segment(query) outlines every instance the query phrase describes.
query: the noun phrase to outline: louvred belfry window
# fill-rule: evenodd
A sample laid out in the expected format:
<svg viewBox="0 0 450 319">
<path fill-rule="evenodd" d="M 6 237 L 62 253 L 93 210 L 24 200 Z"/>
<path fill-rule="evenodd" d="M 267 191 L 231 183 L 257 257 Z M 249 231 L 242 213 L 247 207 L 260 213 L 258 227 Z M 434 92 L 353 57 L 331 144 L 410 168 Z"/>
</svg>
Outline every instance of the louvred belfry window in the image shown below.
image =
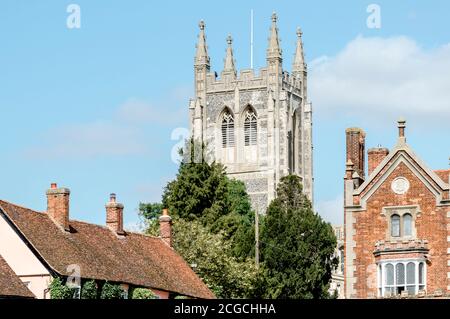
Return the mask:
<svg viewBox="0 0 450 319">
<path fill-rule="evenodd" d="M 244 126 L 244 132 L 245 146 L 256 145 L 257 143 L 257 120 L 256 115 L 252 110 L 248 110 L 246 113 L 245 117 Z"/>
<path fill-rule="evenodd" d="M 231 113 L 227 111 L 226 111 L 223 116 L 221 130 L 222 128 L 222 145 L 224 148 L 229 147 L 233 147 L 235 142 L 234 133 L 234 119 Z"/>
</svg>

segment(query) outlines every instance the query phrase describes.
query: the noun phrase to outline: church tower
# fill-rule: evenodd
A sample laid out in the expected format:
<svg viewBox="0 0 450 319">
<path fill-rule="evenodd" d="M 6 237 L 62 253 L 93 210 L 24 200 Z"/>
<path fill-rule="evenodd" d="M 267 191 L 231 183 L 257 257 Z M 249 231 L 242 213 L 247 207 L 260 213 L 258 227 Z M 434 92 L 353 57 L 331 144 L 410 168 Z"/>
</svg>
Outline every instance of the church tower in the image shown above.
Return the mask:
<svg viewBox="0 0 450 319">
<path fill-rule="evenodd" d="M 205 142 L 207 158 L 225 164 L 228 176 L 243 181 L 251 198 L 253 208 L 264 214 L 268 205 L 276 196 L 276 188 L 280 178 L 288 174 L 295 174 L 301 177 L 304 191 L 311 200 L 313 199 L 312 134 L 312 107 L 307 98 L 307 69 L 305 65 L 301 30 L 297 29 L 297 40 L 291 74 L 284 70 L 277 25 L 277 17 L 275 13 L 271 17 L 270 37 L 266 54 L 266 66 L 260 69 L 258 74 L 252 69 L 236 70 L 233 54 L 232 39 L 230 35 L 226 38 L 226 52 L 223 69 L 219 76 L 210 70 L 210 58 L 207 51 L 205 25 L 202 20 L 199 25 L 200 29 L 194 63 L 195 83 L 195 97 L 190 101 L 189 108 L 191 133 L 195 140 Z"/>
</svg>

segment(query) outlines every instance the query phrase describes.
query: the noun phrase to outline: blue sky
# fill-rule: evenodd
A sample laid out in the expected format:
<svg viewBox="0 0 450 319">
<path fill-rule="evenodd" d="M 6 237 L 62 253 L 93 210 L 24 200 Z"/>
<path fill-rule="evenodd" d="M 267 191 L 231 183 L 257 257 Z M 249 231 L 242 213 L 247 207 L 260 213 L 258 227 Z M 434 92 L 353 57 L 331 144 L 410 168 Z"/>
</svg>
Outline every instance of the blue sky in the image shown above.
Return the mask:
<svg viewBox="0 0 450 319">
<path fill-rule="evenodd" d="M 52 181 L 71 189 L 71 218 L 103 224 L 105 219 L 104 206 L 110 192 L 116 192 L 119 200 L 125 204 L 125 223 L 131 226 L 137 221 L 137 206 L 140 201 L 159 201 L 164 184 L 175 176 L 177 165 L 171 162 L 171 149 L 177 142 L 170 139 L 172 129 L 188 126 L 187 106 L 193 90 L 193 60 L 200 18 L 205 20 L 208 46 L 213 69 L 221 72 L 228 33 L 232 35 L 238 69 L 249 67 L 250 8 L 254 10 L 255 45 L 254 58 L 256 69 L 264 66 L 271 12 L 277 11 L 285 67 L 289 72 L 294 51 L 296 26 L 302 27 L 307 61 L 309 65 L 309 96 L 314 108 L 314 135 L 315 201 L 317 209 L 328 221 L 342 223 L 341 203 L 345 148 L 344 129 L 350 126 L 362 126 L 366 131 L 368 148 L 380 144 L 391 148 L 396 142 L 395 120 L 401 116 L 407 118 L 407 140 L 432 169 L 447 168 L 449 155 L 450 89 L 449 3 L 445 1 L 344 1 L 267 1 L 169 1 L 161 2 L 139 1 L 22 1 L 3 1 L 0 10 L 0 116 L 1 120 L 0 149 L 0 198 L 40 210 L 46 207 L 45 191 Z M 67 6 L 73 2 L 81 7 L 81 29 L 66 28 Z M 373 2 L 381 7 L 381 29 L 368 29 L 366 7 Z"/>
</svg>

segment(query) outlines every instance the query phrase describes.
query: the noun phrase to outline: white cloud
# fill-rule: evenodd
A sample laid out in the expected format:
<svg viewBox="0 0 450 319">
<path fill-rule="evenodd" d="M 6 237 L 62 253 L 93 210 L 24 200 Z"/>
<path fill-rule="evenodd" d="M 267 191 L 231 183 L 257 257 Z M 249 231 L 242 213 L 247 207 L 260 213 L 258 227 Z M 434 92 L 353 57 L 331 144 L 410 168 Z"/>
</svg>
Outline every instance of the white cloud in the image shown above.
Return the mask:
<svg viewBox="0 0 450 319">
<path fill-rule="evenodd" d="M 26 149 L 23 154 L 32 159 L 81 158 L 90 158 L 102 156 L 116 156 L 135 155 L 148 153 L 150 145 L 149 139 L 154 138 L 155 132 L 149 133 L 152 129 L 160 125 L 166 127 L 171 125 L 175 127 L 188 122 L 188 98 L 190 90 L 180 85 L 167 94 L 158 103 L 153 103 L 137 98 L 131 98 L 112 110 L 110 117 L 90 121 L 85 123 L 73 123 L 61 125 L 42 133 L 38 143 Z M 153 133 L 152 137 L 147 136 Z M 168 141 L 171 136 L 167 136 Z"/>
<path fill-rule="evenodd" d="M 343 225 L 344 218 L 343 217 L 344 212 L 343 211 L 343 196 L 342 194 L 334 199 L 326 201 L 320 201 L 315 204 L 315 209 L 321 216 L 325 221 L 329 222 L 333 225 Z"/>
<path fill-rule="evenodd" d="M 322 56 L 310 63 L 311 68 L 309 85 L 310 95 L 318 114 L 331 116 L 340 115 L 352 115 L 366 117 L 390 118 L 402 116 L 418 118 L 429 116 L 447 123 L 450 118 L 450 50 L 449 44 L 425 51 L 412 39 L 405 37 L 377 38 L 367 38 L 359 36 L 348 44 L 343 50 L 333 57 Z"/>
<path fill-rule="evenodd" d="M 116 118 L 128 123 L 135 125 L 152 123 L 154 124 L 173 125 L 187 122 L 187 110 L 188 100 L 186 99 L 183 104 L 178 104 L 184 107 L 172 108 L 163 104 L 156 106 L 146 101 L 134 98 L 131 98 L 121 105 L 119 107 L 116 112 Z"/>
<path fill-rule="evenodd" d="M 176 86 L 167 94 L 161 98 L 151 102 L 143 99 L 134 98 L 130 98 L 117 108 L 115 115 L 116 120 L 123 121 L 132 125 L 143 125 L 147 124 L 164 125 L 178 125 L 188 123 L 188 106 L 189 98 L 192 94 L 192 90 L 190 86 Z"/>
<path fill-rule="evenodd" d="M 146 151 L 146 145 L 142 140 L 138 130 L 132 127 L 127 126 L 123 126 L 118 123 L 107 121 L 97 121 L 90 123 L 70 124 L 54 128 L 45 133 L 43 139 L 44 145 L 34 146 L 26 150 L 25 154 L 33 158 L 63 158 L 67 157 L 74 158 L 90 158 L 100 156 L 117 156 L 135 154 L 139 154 Z"/>
</svg>

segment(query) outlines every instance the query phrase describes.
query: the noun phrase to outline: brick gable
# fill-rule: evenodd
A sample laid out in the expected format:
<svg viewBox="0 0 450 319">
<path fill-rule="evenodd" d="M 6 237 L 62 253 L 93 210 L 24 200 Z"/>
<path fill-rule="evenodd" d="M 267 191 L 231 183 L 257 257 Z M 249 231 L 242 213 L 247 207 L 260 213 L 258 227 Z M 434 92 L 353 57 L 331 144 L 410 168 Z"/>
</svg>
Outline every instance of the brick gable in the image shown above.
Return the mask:
<svg viewBox="0 0 450 319">
<path fill-rule="evenodd" d="M 344 210 L 345 232 L 345 283 L 346 297 L 371 298 L 385 296 L 386 291 L 397 293 L 408 286 L 400 281 L 407 277 L 412 282 L 409 293 L 418 293 L 419 289 L 424 289 L 427 293 L 444 292 L 450 293 L 450 268 L 449 264 L 450 240 L 450 209 L 448 175 L 450 170 L 431 171 L 407 144 L 404 136 L 400 136 L 399 141 L 392 151 L 381 160 L 373 161 L 379 164 L 371 169 L 372 173 L 361 185 L 359 180 L 355 180 L 352 163 L 347 163 L 345 182 L 345 206 Z M 392 284 L 387 282 L 387 271 L 384 267 L 398 264 L 400 268 L 395 270 L 400 282 Z M 404 274 L 407 265 L 416 273 Z M 419 264 L 426 277 L 418 276 Z M 425 285 L 420 284 L 421 280 L 427 281 Z M 403 219 L 404 214 L 408 224 Z"/>
</svg>

